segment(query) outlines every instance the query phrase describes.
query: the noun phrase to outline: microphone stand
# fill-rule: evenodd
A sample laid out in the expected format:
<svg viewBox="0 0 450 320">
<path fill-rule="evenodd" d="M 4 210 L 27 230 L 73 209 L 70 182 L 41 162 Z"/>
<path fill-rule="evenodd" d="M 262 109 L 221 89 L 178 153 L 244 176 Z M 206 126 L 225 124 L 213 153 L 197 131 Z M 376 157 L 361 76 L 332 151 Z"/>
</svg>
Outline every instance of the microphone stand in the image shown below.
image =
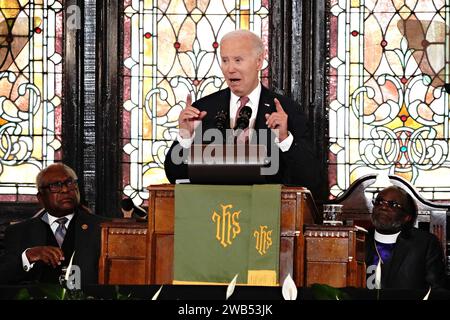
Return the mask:
<svg viewBox="0 0 450 320">
<path fill-rule="evenodd" d="M 226 129 L 227 113 L 224 111 L 222 110 L 218 112 L 215 118 L 215 125 L 217 129 L 221 132 L 222 138 L 222 142 L 225 143 L 226 141 L 226 137 L 225 135 Z"/>
<path fill-rule="evenodd" d="M 234 144 L 237 144 L 237 139 L 240 134 L 244 132 L 243 131 L 249 127 L 250 120 L 252 112 L 252 110 L 249 106 L 245 106 L 240 110 L 238 118 L 236 121 L 236 125 L 234 129 Z"/>
</svg>

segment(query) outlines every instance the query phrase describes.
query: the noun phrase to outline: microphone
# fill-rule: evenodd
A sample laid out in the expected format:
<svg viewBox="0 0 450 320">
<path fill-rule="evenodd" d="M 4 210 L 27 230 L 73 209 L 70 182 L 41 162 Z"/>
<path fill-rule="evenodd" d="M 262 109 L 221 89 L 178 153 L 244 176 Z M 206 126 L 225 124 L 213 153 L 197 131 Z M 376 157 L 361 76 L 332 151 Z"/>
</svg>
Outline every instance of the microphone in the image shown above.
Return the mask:
<svg viewBox="0 0 450 320">
<path fill-rule="evenodd" d="M 137 215 L 138 216 L 143 218 L 147 216 L 147 212 L 142 208 L 138 206 L 134 205 L 133 201 L 129 198 L 125 198 L 121 200 L 121 210 L 123 214 L 124 218 L 131 218 L 133 213 Z"/>
<path fill-rule="evenodd" d="M 225 112 L 222 110 L 218 112 L 214 120 L 215 120 L 215 127 L 221 131 L 223 131 L 224 130 L 226 126 L 227 116 L 226 112 Z"/>
<path fill-rule="evenodd" d="M 249 125 L 249 122 L 252 114 L 252 110 L 249 106 L 245 106 L 240 110 L 238 118 L 236 121 L 236 125 L 234 129 L 234 130 L 238 130 L 238 129 L 242 130 L 246 129 Z"/>
<path fill-rule="evenodd" d="M 450 83 L 446 83 L 445 85 L 444 83 L 444 88 L 447 93 L 450 94 Z"/>
<path fill-rule="evenodd" d="M 215 123 L 215 127 L 221 132 L 222 136 L 222 140 L 225 141 L 225 134 L 227 118 L 227 113 L 222 110 L 218 112 L 214 119 Z"/>
</svg>

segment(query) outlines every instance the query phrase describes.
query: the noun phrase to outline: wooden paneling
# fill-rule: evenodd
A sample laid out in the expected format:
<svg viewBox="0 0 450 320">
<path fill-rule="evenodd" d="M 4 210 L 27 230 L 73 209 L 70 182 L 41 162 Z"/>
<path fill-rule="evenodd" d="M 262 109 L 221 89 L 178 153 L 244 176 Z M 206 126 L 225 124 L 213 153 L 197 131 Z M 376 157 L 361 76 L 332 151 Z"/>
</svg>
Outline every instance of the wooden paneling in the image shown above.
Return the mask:
<svg viewBox="0 0 450 320">
<path fill-rule="evenodd" d="M 118 258 L 110 259 L 108 263 L 108 268 L 109 272 L 106 284 L 121 284 L 125 285 L 138 284 L 143 284 L 145 277 L 145 259 L 135 259 L 128 257 L 122 258 Z"/>
<path fill-rule="evenodd" d="M 280 266 L 280 279 L 284 279 L 289 272 L 298 286 L 302 286 L 304 279 L 304 251 L 303 226 L 305 222 L 310 223 L 318 222 L 321 218 L 314 204 L 311 193 L 303 187 L 283 187 L 281 197 L 281 213 Z M 146 276 L 146 284 L 171 284 L 173 279 L 173 241 L 174 219 L 174 185 L 149 186 L 149 222 L 147 267 Z"/>
<path fill-rule="evenodd" d="M 107 284 L 171 284 L 173 279 L 174 239 L 174 185 L 169 185 L 149 186 L 149 206 L 148 225 L 124 220 L 102 224 L 102 248 L 99 273 L 100 283 Z M 284 279 L 289 273 L 297 285 L 301 287 L 304 283 L 304 223 L 312 223 L 320 221 L 321 217 L 317 211 L 309 191 L 299 187 L 283 187 L 281 197 L 281 212 L 280 267 L 280 279 Z"/>
<path fill-rule="evenodd" d="M 145 258 L 146 254 L 146 250 L 145 243 L 145 238 L 140 234 L 128 234 L 122 229 L 117 231 L 113 229 L 110 229 L 109 238 L 107 242 L 107 250 L 110 257 L 122 257 L 130 256 L 131 252 L 133 257 Z M 126 229 L 127 231 L 130 229 Z"/>
<path fill-rule="evenodd" d="M 102 223 L 102 236 L 101 254 L 99 264 L 99 284 L 145 284 L 145 268 L 147 252 L 147 222 L 145 221 L 138 223 L 131 220 L 122 219 L 115 221 Z"/>
<path fill-rule="evenodd" d="M 306 286 L 310 286 L 313 284 L 326 284 L 335 287 L 339 288 L 347 286 L 347 263 L 341 263 L 325 262 L 321 261 L 319 262 L 307 262 L 307 267 Z"/>
<path fill-rule="evenodd" d="M 365 287 L 364 239 L 366 235 L 355 227 L 341 226 L 305 225 L 305 223 L 319 222 L 321 217 L 316 210 L 310 192 L 302 188 L 282 188 L 281 203 L 280 279 L 284 279 L 288 274 L 292 276 L 297 286 L 310 285 L 314 283 L 323 283 L 338 287 L 352 286 L 357 287 Z M 124 220 L 102 224 L 102 251 L 100 263 L 100 282 L 107 284 L 171 284 L 173 279 L 174 239 L 174 185 L 168 185 L 150 187 L 148 224 Z"/>
<path fill-rule="evenodd" d="M 305 261 L 306 275 L 306 286 L 310 286 L 315 283 L 326 284 L 335 287 L 365 287 L 365 279 L 366 275 L 365 264 L 365 232 L 359 230 L 355 227 L 343 226 L 309 225 L 305 227 L 305 240 L 306 252 Z"/>
<path fill-rule="evenodd" d="M 166 235 L 157 235 L 155 241 L 156 242 L 155 251 L 160 253 L 160 255 L 156 261 L 154 271 L 149 270 L 152 274 L 154 272 L 154 283 L 161 284 L 171 284 L 173 279 L 173 269 L 174 247 L 174 234 Z"/>
<path fill-rule="evenodd" d="M 348 249 L 348 239 L 344 238 L 326 237 L 319 236 L 317 237 L 307 237 L 307 254 L 308 260 L 316 261 L 331 262 L 331 261 L 338 262 L 347 262 L 349 254 Z"/>
</svg>

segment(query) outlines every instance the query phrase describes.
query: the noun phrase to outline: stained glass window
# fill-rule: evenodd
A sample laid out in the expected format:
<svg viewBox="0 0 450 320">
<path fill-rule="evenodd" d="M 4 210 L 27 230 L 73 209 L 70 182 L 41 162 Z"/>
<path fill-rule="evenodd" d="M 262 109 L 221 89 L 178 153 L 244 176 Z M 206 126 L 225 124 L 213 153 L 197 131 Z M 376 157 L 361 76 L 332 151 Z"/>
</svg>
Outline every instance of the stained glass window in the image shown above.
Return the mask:
<svg viewBox="0 0 450 320">
<path fill-rule="evenodd" d="M 0 191 L 0 201 L 35 201 L 35 177 L 40 170 L 60 158 L 62 59 L 62 2 L 53 1 L 0 0 Z"/>
<path fill-rule="evenodd" d="M 450 94 L 450 0 L 330 0 L 330 62 L 329 75 L 329 166 L 330 196 L 337 196 L 347 189 L 351 183 L 361 176 L 371 173 L 395 174 L 407 179 L 428 199 L 450 199 L 449 122 Z"/>
<path fill-rule="evenodd" d="M 159 0 L 150 1 L 134 0 L 124 0 L 123 99 L 123 182 L 124 194 L 133 198 L 137 205 L 149 197 L 145 187 L 151 184 L 167 183 L 163 166 L 165 155 L 176 136 L 179 112 L 184 108 L 187 94 L 191 92 L 195 100 L 226 87 L 220 68 L 218 50 L 221 37 L 228 32 L 237 29 L 249 29 L 261 36 L 267 45 L 268 33 L 268 0 L 227 1 L 223 0 L 181 1 Z M 262 77 L 267 77 L 267 67 L 263 72 Z"/>
</svg>

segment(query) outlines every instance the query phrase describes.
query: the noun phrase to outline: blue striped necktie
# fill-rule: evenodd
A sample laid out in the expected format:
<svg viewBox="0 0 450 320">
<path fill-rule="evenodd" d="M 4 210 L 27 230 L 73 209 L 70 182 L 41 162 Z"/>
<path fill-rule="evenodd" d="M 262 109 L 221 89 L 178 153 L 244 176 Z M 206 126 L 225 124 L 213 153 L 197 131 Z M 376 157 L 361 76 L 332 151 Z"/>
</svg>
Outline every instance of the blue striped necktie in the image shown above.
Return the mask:
<svg viewBox="0 0 450 320">
<path fill-rule="evenodd" d="M 55 220 L 56 223 L 58 223 L 58 226 L 55 232 L 55 237 L 57 241 L 59 246 L 62 247 L 62 244 L 64 240 L 65 234 L 66 236 L 67 229 L 65 225 L 69 218 L 63 217 Z"/>
</svg>

